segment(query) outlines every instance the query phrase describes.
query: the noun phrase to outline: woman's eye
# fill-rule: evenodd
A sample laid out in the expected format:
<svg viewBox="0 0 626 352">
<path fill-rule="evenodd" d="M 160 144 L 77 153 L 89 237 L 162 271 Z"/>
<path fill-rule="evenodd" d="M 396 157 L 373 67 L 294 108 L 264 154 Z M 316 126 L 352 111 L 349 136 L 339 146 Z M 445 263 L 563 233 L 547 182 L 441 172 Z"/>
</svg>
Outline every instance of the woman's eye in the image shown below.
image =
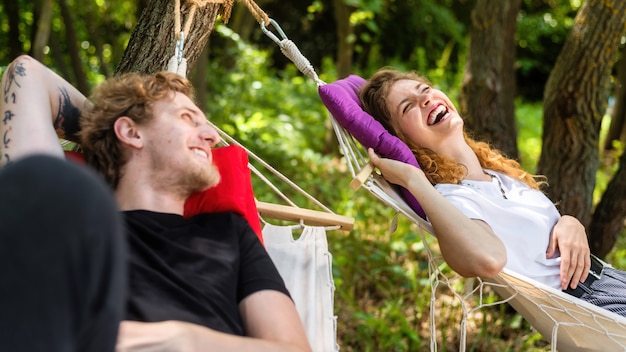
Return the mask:
<svg viewBox="0 0 626 352">
<path fill-rule="evenodd" d="M 412 106 L 412 104 L 406 104 L 403 109 L 402 112 L 404 114 L 405 114 L 409 111 Z"/>
</svg>

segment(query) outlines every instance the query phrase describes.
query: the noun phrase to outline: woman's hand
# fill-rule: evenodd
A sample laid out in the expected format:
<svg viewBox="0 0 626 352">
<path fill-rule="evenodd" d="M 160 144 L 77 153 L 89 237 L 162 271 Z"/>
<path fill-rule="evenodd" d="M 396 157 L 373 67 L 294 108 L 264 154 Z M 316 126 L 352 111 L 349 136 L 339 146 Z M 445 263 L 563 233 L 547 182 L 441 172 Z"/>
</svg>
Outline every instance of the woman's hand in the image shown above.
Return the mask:
<svg viewBox="0 0 626 352">
<path fill-rule="evenodd" d="M 368 155 L 373 165 L 381 171 L 382 175 L 387 181 L 401 186 L 408 189 L 408 184 L 411 179 L 412 172 L 419 170 L 420 173 L 421 170 L 409 164 L 392 159 L 382 158 L 376 154 L 372 148 L 368 148 Z"/>
<path fill-rule="evenodd" d="M 546 254 L 546 258 L 552 258 L 555 254 L 558 247 L 561 257 L 560 273 L 562 289 L 567 289 L 568 285 L 573 289 L 576 288 L 579 282 L 583 282 L 587 278 L 591 264 L 590 257 L 590 251 L 587 237 L 584 226 L 575 218 L 564 214 L 559 220 L 552 230 Z"/>
<path fill-rule="evenodd" d="M 372 164 L 380 170 L 384 178 L 390 182 L 401 186 L 410 191 L 424 209 L 436 235 L 442 255 L 450 267 L 464 277 L 473 277 L 477 276 L 488 278 L 496 276 L 502 269 L 506 263 L 506 250 L 503 243 L 493 232 L 490 226 L 481 220 L 470 219 L 447 200 L 433 187 L 422 170 L 409 164 L 385 158 L 380 158 L 371 148 L 367 150 Z"/>
</svg>

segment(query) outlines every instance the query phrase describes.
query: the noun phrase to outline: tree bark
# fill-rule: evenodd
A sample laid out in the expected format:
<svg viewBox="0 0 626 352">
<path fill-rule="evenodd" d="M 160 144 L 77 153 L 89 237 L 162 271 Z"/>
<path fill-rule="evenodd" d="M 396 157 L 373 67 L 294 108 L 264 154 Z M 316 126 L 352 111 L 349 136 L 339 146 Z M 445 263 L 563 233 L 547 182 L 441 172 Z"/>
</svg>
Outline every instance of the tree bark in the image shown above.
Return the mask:
<svg viewBox="0 0 626 352">
<path fill-rule="evenodd" d="M 145 8 L 132 34 L 121 61 L 116 70 L 116 74 L 131 72 L 152 73 L 166 69 L 168 60 L 175 54 L 176 37 L 174 26 L 174 0 L 153 0 L 151 4 Z M 197 8 L 189 33 L 186 34 L 183 55 L 187 60 L 188 69 L 192 68 L 208 40 L 210 34 L 214 28 L 216 17 L 222 12 L 227 19 L 233 4 L 207 4 L 206 6 Z M 181 30 L 183 29 L 190 11 L 190 7 L 185 1 L 181 1 L 182 6 L 181 13 Z"/>
<path fill-rule="evenodd" d="M 6 14 L 8 21 L 8 32 L 9 54 L 9 58 L 14 58 L 18 56 L 23 53 L 22 43 L 20 39 L 20 32 L 19 28 L 20 18 L 18 3 L 16 0 L 4 0 L 3 2 L 4 10 Z"/>
<path fill-rule="evenodd" d="M 625 30 L 626 1 L 587 0 L 581 7 L 575 19 L 575 23 L 565 43 L 546 84 L 544 99 L 543 147 L 538 166 L 538 172 L 548 177 L 550 184 L 546 193 L 557 205 L 562 213 L 576 216 L 583 224 L 588 225 L 596 174 L 599 162 L 598 156 L 600 123 L 607 104 L 611 69 L 615 63 L 619 48 L 619 41 Z"/>
<path fill-rule="evenodd" d="M 53 0 L 42 0 L 40 9 L 41 9 L 40 15 L 37 21 L 37 29 L 33 43 L 32 55 L 35 59 L 39 61 L 43 61 L 44 55 L 44 49 L 48 44 L 49 39 L 51 30 L 51 26 L 53 6 Z"/>
<path fill-rule="evenodd" d="M 609 150 L 614 149 L 612 144 L 614 140 L 619 140 L 626 143 L 626 45 L 624 45 L 621 53 L 621 57 L 617 67 L 617 76 L 614 91 L 614 105 L 611 114 L 611 124 L 607 136 L 605 146 L 605 150 Z"/>
<path fill-rule="evenodd" d="M 521 5 L 521 0 L 478 0 L 472 12 L 472 24 L 470 28 L 470 46 L 460 100 L 461 111 L 465 119 L 468 129 L 473 132 L 475 138 L 489 142 L 508 156 L 514 159 L 518 159 L 517 136 L 514 102 L 515 88 L 515 75 L 514 71 L 516 19 Z"/>
</svg>

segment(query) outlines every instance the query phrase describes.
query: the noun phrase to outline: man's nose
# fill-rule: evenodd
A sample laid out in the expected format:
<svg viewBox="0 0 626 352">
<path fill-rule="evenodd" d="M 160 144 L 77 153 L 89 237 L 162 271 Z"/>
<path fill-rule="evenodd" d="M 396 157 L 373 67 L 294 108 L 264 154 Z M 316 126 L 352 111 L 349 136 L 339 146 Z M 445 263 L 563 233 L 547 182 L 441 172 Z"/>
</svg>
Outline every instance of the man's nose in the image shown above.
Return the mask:
<svg viewBox="0 0 626 352">
<path fill-rule="evenodd" d="M 203 128 L 201 132 L 201 137 L 209 142 L 211 147 L 213 147 L 221 141 L 221 139 L 216 129 L 209 125 L 205 125 L 207 126 L 203 126 Z"/>
</svg>

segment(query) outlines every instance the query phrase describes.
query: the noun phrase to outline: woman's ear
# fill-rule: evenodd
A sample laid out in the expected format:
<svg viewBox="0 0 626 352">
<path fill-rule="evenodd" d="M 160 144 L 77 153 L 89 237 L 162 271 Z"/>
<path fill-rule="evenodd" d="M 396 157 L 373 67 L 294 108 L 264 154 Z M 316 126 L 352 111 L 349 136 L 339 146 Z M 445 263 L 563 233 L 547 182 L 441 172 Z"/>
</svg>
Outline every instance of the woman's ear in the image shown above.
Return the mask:
<svg viewBox="0 0 626 352">
<path fill-rule="evenodd" d="M 127 145 L 132 148 L 142 149 L 143 145 L 143 141 L 137 127 L 136 123 L 130 117 L 122 116 L 117 119 L 114 123 L 114 131 L 117 137 L 122 144 Z"/>
</svg>

